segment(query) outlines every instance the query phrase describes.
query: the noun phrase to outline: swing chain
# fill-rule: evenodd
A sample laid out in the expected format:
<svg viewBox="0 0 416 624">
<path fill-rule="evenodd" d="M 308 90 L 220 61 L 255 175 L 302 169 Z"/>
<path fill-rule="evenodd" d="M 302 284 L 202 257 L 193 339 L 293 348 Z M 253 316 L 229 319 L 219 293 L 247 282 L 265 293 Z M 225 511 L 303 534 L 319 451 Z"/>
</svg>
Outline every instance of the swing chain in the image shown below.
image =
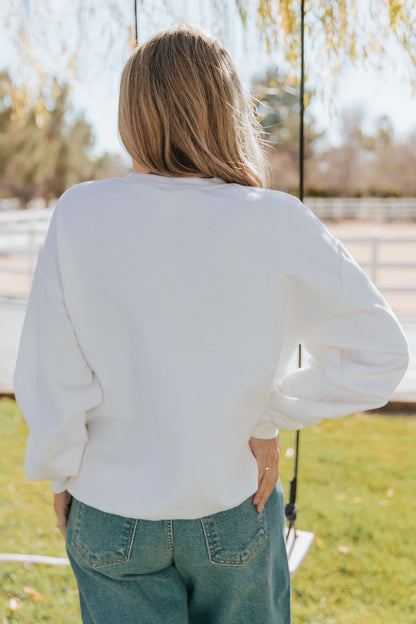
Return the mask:
<svg viewBox="0 0 416 624">
<path fill-rule="evenodd" d="M 290 481 L 290 495 L 289 500 L 285 506 L 285 516 L 289 523 L 290 528 L 294 527 L 297 515 L 298 509 L 295 503 L 296 502 L 297 488 L 298 467 L 299 451 L 299 446 L 300 434 L 299 429 L 296 433 L 295 465 L 294 474 L 293 478 Z M 301 347 L 299 344 L 299 366 L 301 366 Z"/>
<path fill-rule="evenodd" d="M 285 514 L 286 518 L 291 526 L 295 523 L 297 515 L 298 508 L 295 503 L 296 495 L 297 478 L 295 475 L 290 481 L 290 500 L 286 503 L 285 508 Z"/>
</svg>

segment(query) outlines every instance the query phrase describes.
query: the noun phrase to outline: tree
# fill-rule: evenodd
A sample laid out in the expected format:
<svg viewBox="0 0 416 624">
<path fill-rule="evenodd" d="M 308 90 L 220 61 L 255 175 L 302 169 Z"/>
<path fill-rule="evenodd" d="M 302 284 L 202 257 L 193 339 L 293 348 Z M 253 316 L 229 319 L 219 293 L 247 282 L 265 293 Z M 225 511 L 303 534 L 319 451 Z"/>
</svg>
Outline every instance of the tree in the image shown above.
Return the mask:
<svg viewBox="0 0 416 624">
<path fill-rule="evenodd" d="M 380 66 L 385 62 L 389 43 L 393 41 L 397 43 L 404 53 L 412 73 L 413 85 L 416 86 L 416 0 L 370 0 L 366 2 L 355 0 L 305 0 L 305 24 L 307 37 L 314 60 L 335 69 L 339 68 L 345 59 L 363 63 L 373 62 Z M 275 48 L 284 41 L 287 59 L 296 66 L 300 47 L 300 0 L 235 0 L 242 22 L 246 24 L 250 15 L 255 12 L 257 27 L 268 48 Z"/>
<path fill-rule="evenodd" d="M 251 88 L 258 118 L 264 129 L 270 146 L 268 155 L 272 169 L 271 174 L 271 187 L 290 192 L 296 192 L 298 185 L 299 107 L 297 90 L 288 76 L 280 76 L 278 68 L 269 68 L 264 75 L 253 78 Z M 307 170 L 310 161 L 315 155 L 314 146 L 324 133 L 317 131 L 314 118 L 308 113 L 305 120 L 305 162 Z M 306 101 L 309 101 L 310 94 L 306 92 Z"/>
<path fill-rule="evenodd" d="M 57 73 L 44 67 L 44 59 L 51 57 L 58 60 L 61 67 L 69 72 L 74 80 L 78 77 L 78 58 L 81 51 L 87 49 L 91 39 L 99 37 L 103 54 L 112 53 L 134 47 L 134 26 L 133 3 L 121 3 L 117 0 L 74 0 L 68 12 L 67 3 L 57 3 L 52 0 L 4 0 L 0 7 L 0 17 L 19 53 L 18 72 L 11 97 L 13 113 L 17 119 L 22 119 L 29 106 L 35 113 L 36 124 L 41 124 L 48 115 L 47 99 L 52 89 L 51 75 Z M 416 88 L 416 0 L 306 0 L 306 31 L 308 47 L 308 58 L 312 60 L 317 73 L 328 73 L 340 69 L 347 59 L 354 63 L 373 64 L 381 67 L 386 63 L 390 45 L 395 43 L 404 57 L 403 78 Z M 289 65 L 296 73 L 300 46 L 299 25 L 300 0 L 234 0 L 235 13 L 245 27 L 255 21 L 260 36 L 268 49 L 283 49 Z M 230 0 L 211 0 L 213 30 L 219 26 L 225 15 L 233 17 L 228 9 Z M 169 14 L 171 9 L 168 0 L 139 0 L 139 12 L 150 6 Z M 187 1 L 175 2 L 175 19 L 186 18 Z M 30 93 L 22 86 L 35 75 L 37 79 Z M 53 42 L 54 49 L 48 48 L 48 41 Z M 59 33 L 58 39 L 51 36 L 52 32 Z M 79 36 L 73 41 L 74 31 Z M 29 68 L 27 57 L 32 60 Z"/>
<path fill-rule="evenodd" d="M 10 101 L 11 80 L 7 72 L 2 72 L 0 76 L 0 182 L 1 195 L 18 197 L 24 205 L 35 196 L 41 196 L 47 199 L 60 196 L 68 187 L 80 181 L 113 175 L 117 175 L 121 172 L 126 173 L 118 159 L 107 154 L 95 160 L 90 157 L 89 153 L 94 144 L 94 137 L 91 126 L 80 115 L 70 123 L 66 121 L 66 115 L 70 107 L 68 86 L 56 83 L 54 97 L 48 100 L 49 115 L 46 121 L 40 127 L 36 122 L 36 110 L 30 109 L 26 112 L 22 123 L 16 123 Z"/>
<path fill-rule="evenodd" d="M 385 196 L 397 196 L 412 197 L 416 196 L 416 134 L 410 137 L 405 141 L 403 140 L 398 142 L 393 140 L 386 143 L 379 143 L 375 158 L 370 171 L 368 183 L 369 193 Z"/>
<path fill-rule="evenodd" d="M 17 68 L 8 96 L 10 103 L 12 121 L 25 125 L 29 115 L 33 115 L 35 125 L 42 129 L 50 116 L 57 86 L 55 75 L 58 67 L 66 78 L 63 84 L 68 84 L 78 78 L 82 53 L 99 67 L 105 67 L 110 52 L 113 60 L 119 55 L 121 66 L 130 48 L 135 47 L 133 3 L 126 0 L 74 0 L 70 5 L 49 0 L 5 0 L 0 6 L 0 21 L 19 53 Z M 392 43 L 401 51 L 403 62 L 401 71 L 404 79 L 416 89 L 416 0 L 305 0 L 306 15 L 307 73 L 312 66 L 324 85 L 326 76 L 335 72 L 347 62 L 378 65 L 385 65 Z M 211 31 L 221 39 L 221 30 L 225 20 L 231 20 L 238 16 L 247 32 L 255 23 L 258 32 L 268 50 L 283 50 L 295 98 L 298 85 L 298 61 L 300 45 L 300 0 L 212 0 L 202 5 L 211 7 Z M 280 134 L 277 128 L 271 137 L 278 136 L 282 161 L 278 166 L 280 170 L 289 171 L 295 157 L 294 137 L 297 131 L 297 122 L 293 114 L 285 123 Z M 186 10 L 190 3 L 185 0 L 141 0 L 137 3 L 139 10 L 139 20 L 144 11 L 170 15 L 174 5 L 175 13 L 172 23 L 187 17 Z M 332 155 L 344 164 L 353 147 L 352 143 Z M 90 43 L 99 39 L 102 52 L 102 60 L 89 54 Z M 352 188 L 352 176 L 344 169 L 344 188 Z M 370 157 L 373 150 L 368 146 L 360 146 L 360 153 Z M 307 179 L 312 179 L 318 173 L 311 168 L 306 170 Z M 283 151 L 285 134 L 291 137 L 291 144 Z M 314 137 L 307 138 L 307 149 L 316 143 Z M 389 138 L 387 130 L 379 139 L 388 142 Z M 34 131 L 32 139 L 37 146 L 38 135 Z M 294 190 L 296 183 L 289 182 L 289 188 Z M 62 162 L 66 157 L 65 149 L 61 154 Z"/>
<path fill-rule="evenodd" d="M 330 148 L 311 159 L 306 178 L 307 193 L 331 196 L 416 196 L 416 136 L 411 136 L 406 140 L 396 141 L 389 117 L 383 116 L 378 119 L 372 132 L 364 131 L 364 115 L 362 110 L 356 109 L 344 114 L 342 135 L 343 141 L 340 146 Z"/>
</svg>

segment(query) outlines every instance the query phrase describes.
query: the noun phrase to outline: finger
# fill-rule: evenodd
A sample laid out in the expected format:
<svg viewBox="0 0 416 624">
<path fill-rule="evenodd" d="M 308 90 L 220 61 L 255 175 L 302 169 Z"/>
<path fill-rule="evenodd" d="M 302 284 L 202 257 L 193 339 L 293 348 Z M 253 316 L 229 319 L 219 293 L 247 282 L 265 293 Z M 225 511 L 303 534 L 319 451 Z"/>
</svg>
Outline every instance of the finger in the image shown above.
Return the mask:
<svg viewBox="0 0 416 624">
<path fill-rule="evenodd" d="M 261 512 L 263 508 L 275 486 L 277 482 L 278 478 L 278 469 L 265 472 L 260 482 L 259 487 L 253 499 L 253 503 L 257 506 L 257 511 Z"/>
<path fill-rule="evenodd" d="M 57 519 L 57 523 L 56 525 L 59 529 L 63 536 L 65 537 L 66 533 L 67 520 L 68 516 L 67 511 L 65 510 L 60 509 L 56 514 Z"/>
<path fill-rule="evenodd" d="M 276 483 L 278 479 L 278 470 L 270 471 L 264 473 L 262 480 L 260 482 L 258 490 L 256 494 L 256 499 L 261 500 L 267 490 L 272 489 Z"/>
<path fill-rule="evenodd" d="M 59 529 L 64 538 L 66 537 L 66 528 L 67 520 L 65 516 L 60 515 L 60 516 L 57 517 L 57 525 L 56 525 Z"/>
<path fill-rule="evenodd" d="M 256 505 L 257 512 L 262 512 L 267 501 L 275 486 L 274 484 L 266 490 L 263 490 L 259 495 L 258 502 Z"/>
</svg>

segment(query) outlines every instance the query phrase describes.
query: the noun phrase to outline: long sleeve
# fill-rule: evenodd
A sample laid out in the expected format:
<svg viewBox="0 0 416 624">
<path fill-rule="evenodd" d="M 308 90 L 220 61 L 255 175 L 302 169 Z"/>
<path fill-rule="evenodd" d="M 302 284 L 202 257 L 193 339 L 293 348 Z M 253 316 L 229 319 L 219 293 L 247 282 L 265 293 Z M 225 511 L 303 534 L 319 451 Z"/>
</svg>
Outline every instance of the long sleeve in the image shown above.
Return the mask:
<svg viewBox="0 0 416 624">
<path fill-rule="evenodd" d="M 405 336 L 393 312 L 379 292 L 339 241 L 331 236 L 315 217 L 303 215 L 311 227 L 313 248 L 317 255 L 304 258 L 305 264 L 309 263 L 308 272 L 303 279 L 296 279 L 290 316 L 299 329 L 293 333 L 302 345 L 303 362 L 301 368 L 290 371 L 284 367 L 276 374 L 268 402 L 258 426 L 259 437 L 270 437 L 274 426 L 287 431 L 315 425 L 325 418 L 340 418 L 356 412 L 384 406 L 406 371 L 408 363 L 408 348 Z M 315 274 L 312 287 L 307 284 L 308 279 Z M 320 252 L 323 260 L 320 266 L 316 259 Z"/>
<path fill-rule="evenodd" d="M 75 333 L 65 304 L 59 268 L 58 245 L 58 204 L 54 212 L 44 245 L 39 255 L 27 304 L 14 375 L 15 396 L 30 430 L 25 461 L 26 474 L 29 480 L 51 480 L 54 492 L 63 491 L 68 477 L 77 475 L 88 438 L 86 423 L 86 411 L 99 404 L 102 399 L 102 391 L 98 380 L 85 359 Z"/>
</svg>

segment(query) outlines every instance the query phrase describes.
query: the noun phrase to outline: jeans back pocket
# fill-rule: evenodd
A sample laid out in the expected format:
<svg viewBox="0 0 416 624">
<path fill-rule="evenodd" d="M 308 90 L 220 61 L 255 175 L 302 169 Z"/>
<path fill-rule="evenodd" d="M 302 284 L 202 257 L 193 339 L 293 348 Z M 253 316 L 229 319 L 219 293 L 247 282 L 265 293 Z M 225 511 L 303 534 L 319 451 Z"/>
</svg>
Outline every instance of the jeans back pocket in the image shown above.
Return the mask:
<svg viewBox="0 0 416 624">
<path fill-rule="evenodd" d="M 94 568 L 123 563 L 129 560 L 138 521 L 137 519 L 124 517 L 104 512 L 73 499 L 70 513 L 74 515 L 71 542 L 72 547 L 85 563 Z"/>
<path fill-rule="evenodd" d="M 267 538 L 267 530 L 266 517 L 264 511 L 258 513 L 251 496 L 239 506 L 201 518 L 202 525 L 208 550 L 209 558 L 212 563 L 226 565 L 244 565 L 255 555 Z"/>
</svg>

